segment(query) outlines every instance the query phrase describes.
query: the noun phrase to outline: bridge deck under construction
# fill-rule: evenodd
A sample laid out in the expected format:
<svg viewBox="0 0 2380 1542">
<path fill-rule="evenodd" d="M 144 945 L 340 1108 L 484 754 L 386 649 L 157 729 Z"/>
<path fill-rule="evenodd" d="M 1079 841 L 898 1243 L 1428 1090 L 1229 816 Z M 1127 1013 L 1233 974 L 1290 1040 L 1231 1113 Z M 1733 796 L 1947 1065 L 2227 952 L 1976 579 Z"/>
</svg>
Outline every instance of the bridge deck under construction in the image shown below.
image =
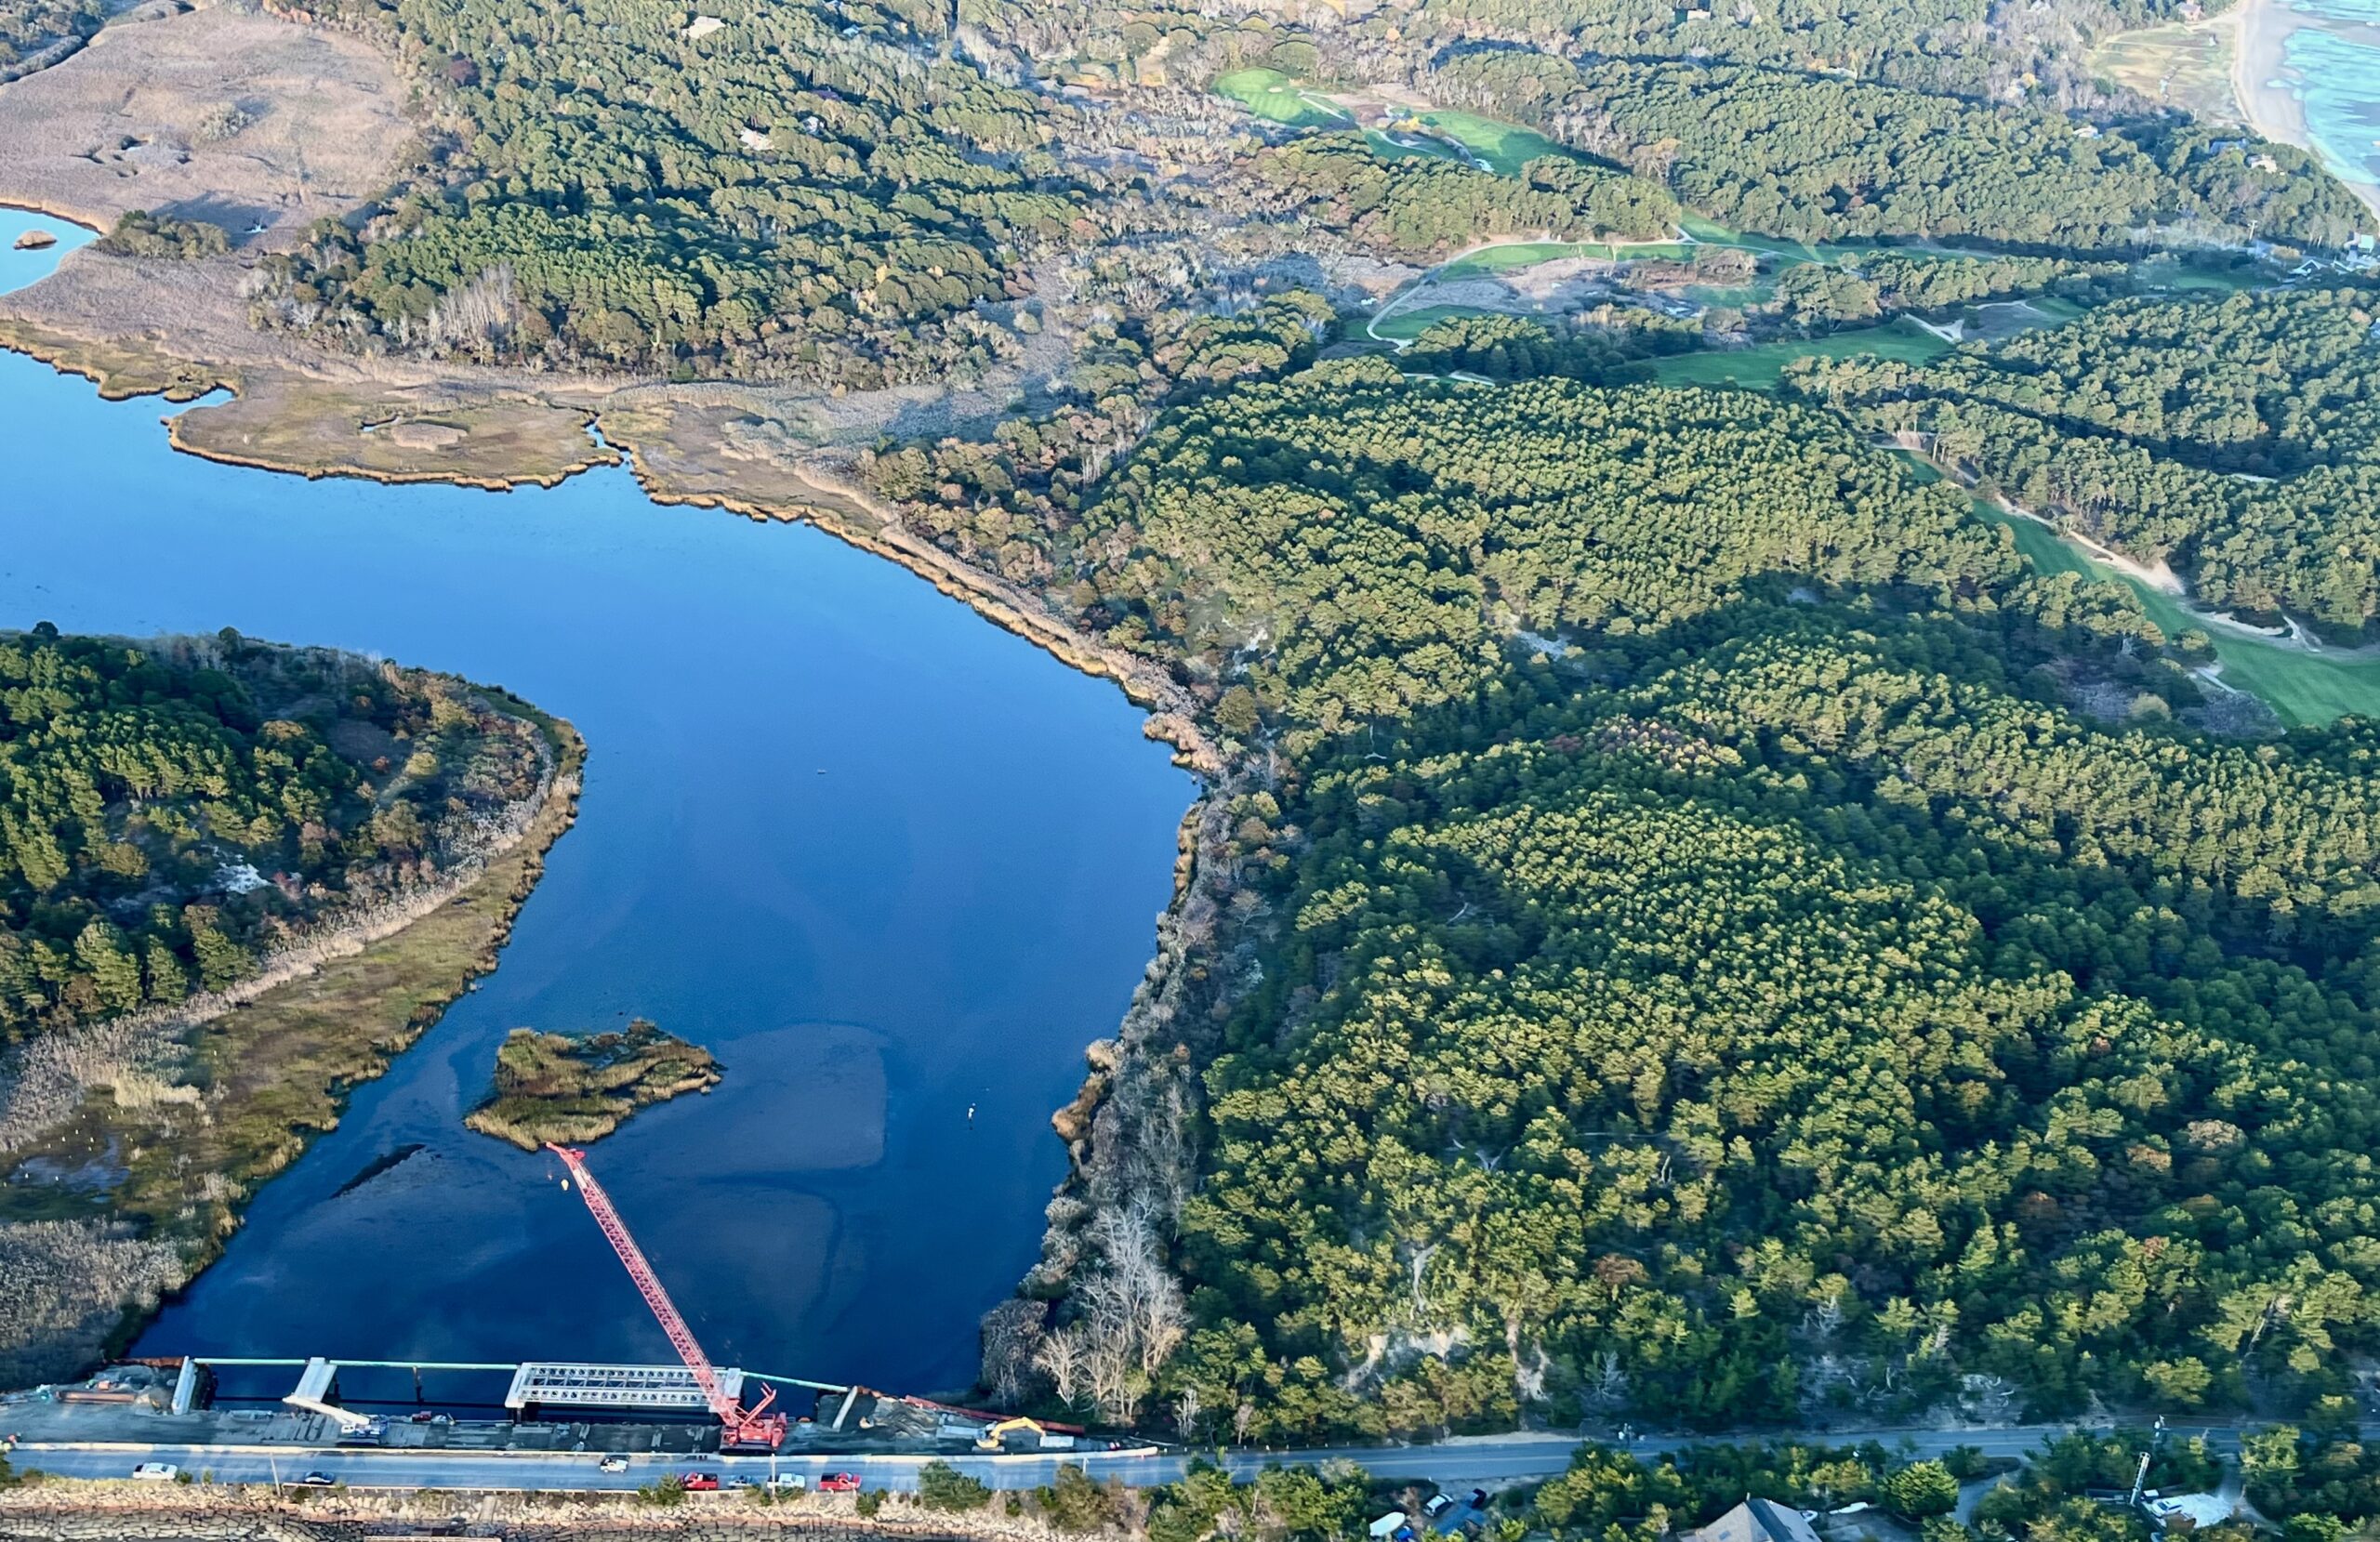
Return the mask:
<svg viewBox="0 0 2380 1542">
<path fill-rule="evenodd" d="M 509 1410 L 574 1408 L 703 1413 L 708 1404 L 692 1372 L 684 1365 L 533 1363 L 520 1364 L 503 1402 Z M 722 1389 L 730 1398 L 741 1399 L 746 1379 L 742 1369 L 721 1367 L 715 1372 Z"/>
<path fill-rule="evenodd" d="M 720 1429 L 685 1366 L 556 1362 L 498 1364 L 195 1356 L 115 1364 L 86 1382 L 0 1396 L 0 1429 L 33 1441 L 433 1452 L 612 1452 L 632 1455 L 700 1455 L 719 1449 Z M 997 1415 L 857 1387 L 747 1370 L 720 1372 L 728 1388 L 754 1403 L 768 1390 L 793 1418 L 783 1451 L 786 1456 L 971 1455 Z"/>
</svg>

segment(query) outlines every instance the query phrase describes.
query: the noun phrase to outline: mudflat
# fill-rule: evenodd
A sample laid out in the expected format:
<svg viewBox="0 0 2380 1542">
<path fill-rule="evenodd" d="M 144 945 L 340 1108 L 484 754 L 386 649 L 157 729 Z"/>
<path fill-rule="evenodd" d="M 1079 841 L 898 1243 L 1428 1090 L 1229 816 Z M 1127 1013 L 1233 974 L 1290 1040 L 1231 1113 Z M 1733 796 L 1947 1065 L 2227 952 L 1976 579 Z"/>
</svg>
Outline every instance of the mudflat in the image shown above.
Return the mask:
<svg viewBox="0 0 2380 1542">
<path fill-rule="evenodd" d="M 414 133 L 403 113 L 403 92 L 386 59 L 358 38 L 220 6 L 106 27 L 87 47 L 58 64 L 0 87 L 0 202 L 36 206 L 104 230 L 131 208 L 168 212 L 221 225 L 236 241 L 285 245 L 316 217 L 344 213 L 385 186 L 392 155 Z"/>
</svg>

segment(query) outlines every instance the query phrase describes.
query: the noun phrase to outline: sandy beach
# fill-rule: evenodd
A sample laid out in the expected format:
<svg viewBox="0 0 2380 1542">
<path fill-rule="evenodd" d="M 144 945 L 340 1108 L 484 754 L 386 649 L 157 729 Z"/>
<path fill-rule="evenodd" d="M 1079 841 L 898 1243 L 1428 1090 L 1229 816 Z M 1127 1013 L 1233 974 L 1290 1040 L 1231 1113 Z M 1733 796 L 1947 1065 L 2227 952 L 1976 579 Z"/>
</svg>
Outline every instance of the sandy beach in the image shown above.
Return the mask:
<svg viewBox="0 0 2380 1542">
<path fill-rule="evenodd" d="M 2237 33 L 2232 70 L 2234 97 L 2242 114 L 2260 137 L 2311 150 L 2304 111 L 2293 91 L 2279 82 L 2284 79 L 2286 41 L 2307 20 L 2281 0 L 2242 0 L 2234 17 Z"/>
<path fill-rule="evenodd" d="M 2241 113 L 2261 137 L 2320 153 L 2313 139 L 2303 105 L 2291 86 L 2295 76 L 2287 60 L 2287 42 L 2302 28 L 2319 24 L 2294 10 L 2285 0 L 2241 0 L 2234 20 L 2237 28 L 2232 70 L 2233 94 Z M 2376 214 L 2380 214 L 2380 186 L 2342 174 L 2341 178 Z M 2335 158 L 2325 154 L 2324 161 L 2337 174 Z"/>
</svg>

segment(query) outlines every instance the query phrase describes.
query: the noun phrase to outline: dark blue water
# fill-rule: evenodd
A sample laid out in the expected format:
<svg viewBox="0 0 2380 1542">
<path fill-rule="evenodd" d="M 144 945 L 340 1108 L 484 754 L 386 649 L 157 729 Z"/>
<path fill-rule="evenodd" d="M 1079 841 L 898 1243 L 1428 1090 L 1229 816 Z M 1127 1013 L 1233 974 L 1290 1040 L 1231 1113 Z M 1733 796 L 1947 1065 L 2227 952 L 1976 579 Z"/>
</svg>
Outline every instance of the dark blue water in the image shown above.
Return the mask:
<svg viewBox="0 0 2380 1542">
<path fill-rule="evenodd" d="M 1079 676 L 894 567 L 809 529 L 651 505 L 620 469 L 515 494 L 302 480 L 210 465 L 167 450 L 154 400 L 116 404 L 29 360 L 0 354 L 0 624 L 135 634 L 216 629 L 362 650 L 505 686 L 576 723 L 591 747 L 579 824 L 558 843 L 496 972 L 351 1103 L 343 1125 L 261 1193 L 226 1255 L 140 1338 L 137 1351 L 451 1360 L 669 1358 L 667 1343 L 555 1165 L 461 1128 L 506 1030 L 608 1028 L 640 1014 L 716 1050 L 727 1067 L 721 1089 L 646 1112 L 594 1148 L 591 1161 L 714 1359 L 768 1372 L 925 1391 L 972 1380 L 975 1321 L 1035 1259 L 1041 1209 L 1064 1164 L 1047 1118 L 1080 1080 L 1082 1046 L 1112 1030 L 1149 953 L 1170 880 L 1175 825 L 1194 789 L 1113 686 Z M 342 1196 L 336 1192 L 381 1153 L 418 1141 L 424 1150 Z"/>
</svg>

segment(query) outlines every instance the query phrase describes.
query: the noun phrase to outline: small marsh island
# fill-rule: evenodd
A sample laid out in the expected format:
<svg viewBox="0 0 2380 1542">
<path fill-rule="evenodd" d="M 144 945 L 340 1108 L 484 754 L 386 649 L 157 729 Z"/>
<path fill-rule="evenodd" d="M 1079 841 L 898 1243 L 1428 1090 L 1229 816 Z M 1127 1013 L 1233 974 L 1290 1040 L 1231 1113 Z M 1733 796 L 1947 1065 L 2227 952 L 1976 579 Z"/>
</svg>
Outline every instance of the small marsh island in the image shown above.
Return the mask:
<svg viewBox="0 0 2380 1542">
<path fill-rule="evenodd" d="M 639 1109 L 691 1092 L 707 1092 L 722 1080 L 717 1061 L 707 1050 L 671 1036 L 650 1021 L 636 1018 L 626 1030 L 583 1036 L 514 1029 L 498 1050 L 491 1097 L 465 1118 L 468 1127 L 534 1152 L 548 1142 L 582 1143 L 609 1134 Z"/>
</svg>

